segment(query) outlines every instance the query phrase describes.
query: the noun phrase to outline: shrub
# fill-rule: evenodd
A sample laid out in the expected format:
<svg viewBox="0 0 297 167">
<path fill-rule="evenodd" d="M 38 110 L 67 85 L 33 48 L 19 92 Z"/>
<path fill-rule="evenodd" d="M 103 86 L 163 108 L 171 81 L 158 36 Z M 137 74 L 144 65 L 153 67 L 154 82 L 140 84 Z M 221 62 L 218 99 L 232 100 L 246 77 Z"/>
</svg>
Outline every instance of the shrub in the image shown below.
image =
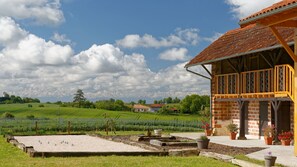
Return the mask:
<svg viewBox="0 0 297 167">
<path fill-rule="evenodd" d="M 227 128 L 229 132 L 237 132 L 238 131 L 238 127 L 237 124 L 235 124 L 231 123 L 227 125 Z"/>
<path fill-rule="evenodd" d="M 199 139 L 204 140 L 208 140 L 208 137 L 204 135 L 203 135 L 199 137 L 201 138 Z"/>
<path fill-rule="evenodd" d="M 39 107 L 46 107 L 42 104 L 40 104 Z"/>
<path fill-rule="evenodd" d="M 32 104 L 28 104 L 28 107 L 31 108 L 33 107 Z"/>
<path fill-rule="evenodd" d="M 15 116 L 12 114 L 8 112 L 6 112 L 3 114 L 3 118 L 8 119 L 14 119 Z"/>
<path fill-rule="evenodd" d="M 36 117 L 33 115 L 27 115 L 26 118 L 32 120 Z"/>
</svg>

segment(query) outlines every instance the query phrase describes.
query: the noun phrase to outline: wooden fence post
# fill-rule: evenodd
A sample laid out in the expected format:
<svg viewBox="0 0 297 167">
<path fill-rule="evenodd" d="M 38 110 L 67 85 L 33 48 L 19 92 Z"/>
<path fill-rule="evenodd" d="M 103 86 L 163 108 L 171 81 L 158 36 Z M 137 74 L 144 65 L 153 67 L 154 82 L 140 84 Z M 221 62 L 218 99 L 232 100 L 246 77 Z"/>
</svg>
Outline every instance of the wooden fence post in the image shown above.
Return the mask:
<svg viewBox="0 0 297 167">
<path fill-rule="evenodd" d="M 39 122 L 35 121 L 35 126 L 36 136 L 38 133 L 38 123 Z"/>
<path fill-rule="evenodd" d="M 72 122 L 68 121 L 68 135 L 70 135 L 70 127 L 71 123 Z"/>
</svg>

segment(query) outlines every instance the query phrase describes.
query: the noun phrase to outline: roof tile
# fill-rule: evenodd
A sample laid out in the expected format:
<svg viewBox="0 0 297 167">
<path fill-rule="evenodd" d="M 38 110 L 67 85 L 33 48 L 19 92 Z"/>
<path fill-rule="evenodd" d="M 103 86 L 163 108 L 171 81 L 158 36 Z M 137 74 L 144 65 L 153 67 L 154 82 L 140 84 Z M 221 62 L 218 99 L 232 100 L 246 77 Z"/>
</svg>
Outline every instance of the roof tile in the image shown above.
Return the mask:
<svg viewBox="0 0 297 167">
<path fill-rule="evenodd" d="M 251 15 L 239 21 L 241 22 L 252 18 L 263 14 L 268 13 L 281 8 L 292 5 L 293 4 L 297 3 L 297 0 L 283 0 L 279 2 L 274 4 L 273 5 L 263 9 L 262 10 Z"/>
<path fill-rule="evenodd" d="M 197 64 L 203 64 L 211 61 L 215 61 L 217 59 L 235 56 L 241 54 L 260 49 L 268 48 L 274 46 L 279 45 L 279 43 L 272 33 L 269 28 L 262 26 L 253 24 L 245 27 L 232 30 L 226 33 L 210 45 L 189 62 L 186 67 Z M 294 28 L 277 28 L 279 32 L 285 41 L 289 42 L 293 41 L 294 32 Z"/>
</svg>

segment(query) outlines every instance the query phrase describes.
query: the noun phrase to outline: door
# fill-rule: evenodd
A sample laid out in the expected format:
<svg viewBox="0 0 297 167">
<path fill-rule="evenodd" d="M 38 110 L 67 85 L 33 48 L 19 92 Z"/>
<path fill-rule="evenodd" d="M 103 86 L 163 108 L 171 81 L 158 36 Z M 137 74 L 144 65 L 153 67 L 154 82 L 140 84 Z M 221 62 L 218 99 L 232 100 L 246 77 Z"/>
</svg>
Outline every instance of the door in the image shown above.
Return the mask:
<svg viewBox="0 0 297 167">
<path fill-rule="evenodd" d="M 259 116 L 259 134 L 260 136 L 264 136 L 264 132 L 263 130 L 268 124 L 268 102 L 266 101 L 261 101 L 260 104 L 259 113 L 260 111 Z"/>
</svg>

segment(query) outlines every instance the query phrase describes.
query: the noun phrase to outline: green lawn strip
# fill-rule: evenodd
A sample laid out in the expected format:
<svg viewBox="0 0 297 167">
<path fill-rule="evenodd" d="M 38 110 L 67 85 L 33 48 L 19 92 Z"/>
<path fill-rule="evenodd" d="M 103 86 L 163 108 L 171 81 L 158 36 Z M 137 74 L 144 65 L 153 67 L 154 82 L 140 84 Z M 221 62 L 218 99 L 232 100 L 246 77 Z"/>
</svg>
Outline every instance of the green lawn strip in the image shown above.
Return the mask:
<svg viewBox="0 0 297 167">
<path fill-rule="evenodd" d="M 252 163 L 264 166 L 265 165 L 264 156 L 263 154 L 263 160 L 259 160 L 250 158 L 245 155 L 241 155 L 243 154 L 239 155 L 236 155 L 235 158 L 241 160 L 247 161 Z M 279 164 L 276 163 L 275 166 L 285 167 L 283 165 Z"/>
<path fill-rule="evenodd" d="M 68 107 L 60 107 L 55 104 L 44 104 L 45 107 L 39 107 L 38 108 L 39 104 L 33 104 L 32 108 L 28 107 L 28 104 L 0 104 L 0 116 L 5 112 L 9 112 L 16 116 L 16 117 L 25 118 L 29 115 L 33 115 L 38 118 L 104 118 L 105 116 L 109 117 L 114 118 L 118 117 L 122 119 L 129 119 L 152 120 L 165 120 L 188 121 L 197 121 L 204 120 L 206 119 L 198 115 L 162 115 L 155 113 L 136 113 L 129 111 L 114 111 L 95 109 L 76 108 Z"/>
<path fill-rule="evenodd" d="M 219 167 L 230 167 L 234 166 L 234 165 L 209 158 L 198 156 L 200 157 L 163 157 L 151 156 L 147 157 L 137 156 L 103 156 L 81 157 L 73 157 L 61 158 L 57 157 L 43 158 L 31 158 L 26 154 L 16 147 L 11 144 L 6 142 L 4 138 L 0 138 L 0 166 L 10 167 L 27 166 L 57 167 L 64 166 L 89 166 L 116 167 L 162 167 L 166 166 L 177 167 L 200 167 L 208 166 Z"/>
</svg>

